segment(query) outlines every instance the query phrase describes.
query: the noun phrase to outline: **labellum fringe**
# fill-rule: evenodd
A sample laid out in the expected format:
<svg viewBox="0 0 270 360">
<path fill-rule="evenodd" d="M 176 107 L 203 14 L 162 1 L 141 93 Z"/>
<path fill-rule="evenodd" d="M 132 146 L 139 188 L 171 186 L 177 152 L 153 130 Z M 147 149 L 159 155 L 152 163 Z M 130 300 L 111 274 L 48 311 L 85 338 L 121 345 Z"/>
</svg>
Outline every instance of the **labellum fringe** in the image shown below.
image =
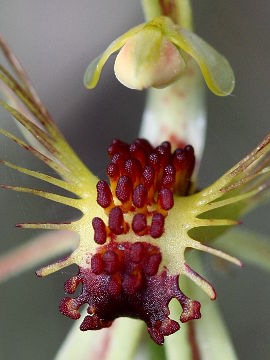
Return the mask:
<svg viewBox="0 0 270 360">
<path fill-rule="evenodd" d="M 88 303 L 88 313 L 81 325 L 81 330 L 96 329 L 109 326 L 115 318 L 122 316 L 140 318 L 146 322 L 151 337 L 159 344 L 163 343 L 164 337 L 178 330 L 180 325 L 169 317 L 168 303 L 175 297 L 180 303 L 183 309 L 180 319 L 183 322 L 200 317 L 200 303 L 186 297 L 181 290 L 181 280 L 184 275 L 192 280 L 214 300 L 216 295 L 210 283 L 189 267 L 185 259 L 186 248 L 205 251 L 241 266 L 238 259 L 206 245 L 211 239 L 204 235 L 204 229 L 219 229 L 223 231 L 230 226 L 237 225 L 239 216 L 257 204 L 269 194 L 270 175 L 270 135 L 252 152 L 213 184 L 197 193 L 192 194 L 192 173 L 195 162 L 193 149 L 190 145 L 172 152 L 168 141 L 155 148 L 144 139 L 137 139 L 130 145 L 118 140 L 113 141 L 108 150 L 110 161 L 106 169 L 110 183 L 96 178 L 79 159 L 67 143 L 37 95 L 17 60 L 0 36 L 0 46 L 20 81 L 20 84 L 4 67 L 0 66 L 0 77 L 9 101 L 0 103 L 37 141 L 38 147 L 21 140 L 3 129 L 0 133 L 47 164 L 59 176 L 53 176 L 24 168 L 2 159 L 2 164 L 10 168 L 66 190 L 75 196 L 65 196 L 40 190 L 17 186 L 1 185 L 5 189 L 28 193 L 78 209 L 82 215 L 80 219 L 59 224 L 53 223 L 29 223 L 16 225 L 22 228 L 71 230 L 79 234 L 79 246 L 66 258 L 37 270 L 38 276 L 45 276 L 72 264 L 78 264 L 79 273 L 66 282 L 65 291 L 72 294 L 81 282 L 83 290 L 78 297 L 62 299 L 59 311 L 74 319 L 80 318 L 79 307 L 83 304 Z M 231 210 L 229 219 L 224 211 L 228 206 Z"/>
</svg>

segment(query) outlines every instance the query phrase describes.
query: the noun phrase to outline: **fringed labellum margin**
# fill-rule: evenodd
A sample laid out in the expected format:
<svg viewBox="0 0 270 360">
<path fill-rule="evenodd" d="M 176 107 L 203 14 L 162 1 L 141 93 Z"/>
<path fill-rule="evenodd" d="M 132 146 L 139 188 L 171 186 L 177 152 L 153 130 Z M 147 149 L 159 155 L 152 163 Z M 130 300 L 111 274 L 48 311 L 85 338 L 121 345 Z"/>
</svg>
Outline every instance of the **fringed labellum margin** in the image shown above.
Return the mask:
<svg viewBox="0 0 270 360">
<path fill-rule="evenodd" d="M 170 211 L 174 205 L 174 196 L 187 196 L 191 183 L 191 177 L 195 163 L 194 152 L 192 146 L 187 146 L 183 149 L 177 149 L 172 155 L 170 142 L 165 142 L 154 149 L 145 139 L 137 139 L 130 145 L 116 139 L 107 150 L 111 160 L 107 168 L 107 173 L 110 180 L 110 187 L 106 181 L 98 181 L 97 186 L 97 202 L 107 215 L 107 222 L 97 216 L 92 219 L 93 233 L 88 235 L 96 242 L 96 251 L 89 254 L 83 266 L 79 265 L 79 274 L 66 281 L 65 288 L 67 293 L 73 294 L 80 283 L 83 291 L 77 298 L 64 298 L 60 304 L 60 311 L 65 315 L 73 319 L 77 319 L 81 316 L 78 310 L 81 305 L 88 303 L 88 313 L 81 325 L 81 330 L 95 330 L 110 326 L 114 319 L 121 316 L 125 316 L 142 319 L 147 325 L 149 333 L 156 343 L 162 344 L 165 336 L 172 334 L 180 328 L 177 322 L 169 318 L 168 304 L 172 298 L 177 298 L 183 309 L 180 319 L 182 322 L 200 318 L 200 303 L 186 297 L 179 288 L 179 274 L 170 271 L 163 256 L 163 250 L 166 245 L 166 218 L 170 216 Z M 210 285 L 184 263 L 184 271 L 199 282 L 203 282 L 211 288 L 213 300 L 216 294 Z"/>
<path fill-rule="evenodd" d="M 27 151 L 50 167 L 58 176 L 54 176 L 25 168 L 1 159 L 1 164 L 16 171 L 65 190 L 70 194 L 65 196 L 42 190 L 19 186 L 0 185 L 4 189 L 35 195 L 79 210 L 82 215 L 78 220 L 69 222 L 25 223 L 17 224 L 19 228 L 55 230 L 68 230 L 78 233 L 80 241 L 77 248 L 66 258 L 44 267 L 37 271 L 38 276 L 45 276 L 72 264 L 78 264 L 79 273 L 67 282 L 65 288 L 67 292 L 73 293 L 80 282 L 83 286 L 81 295 L 74 299 L 64 299 L 59 306 L 64 314 L 76 319 L 80 315 L 78 310 L 81 304 L 89 303 L 89 313 L 82 325 L 83 330 L 107 326 L 117 317 L 127 315 L 144 319 L 155 342 L 162 343 L 164 336 L 177 331 L 179 324 L 169 319 L 168 302 L 175 297 L 181 303 L 183 310 L 180 320 L 185 321 L 199 316 L 199 304 L 187 298 L 180 290 L 182 275 L 186 276 L 202 288 L 211 299 L 215 299 L 215 291 L 209 283 L 189 267 L 185 260 L 185 249 L 190 248 L 208 252 L 241 266 L 240 260 L 205 245 L 209 240 L 199 232 L 195 234 L 197 229 L 224 228 L 238 224 L 239 216 L 269 197 L 270 175 L 270 134 L 249 154 L 210 186 L 195 194 L 188 195 L 195 156 L 190 145 L 171 154 L 170 144 L 166 142 L 154 149 L 147 141 L 139 139 L 130 145 L 115 140 L 108 150 L 111 160 L 107 170 L 111 185 L 99 180 L 89 171 L 70 147 L 40 100 L 17 59 L 0 35 L 0 46 L 8 62 L 18 78 L 19 82 L 0 64 L 0 79 L 8 91 L 8 104 L 1 100 L 0 105 L 38 141 L 33 144 L 29 139 L 25 142 L 2 128 L 0 133 L 20 147 L 23 151 Z M 131 34 L 127 32 L 116 46 L 109 50 L 117 51 Z M 94 77 L 97 82 L 99 74 L 94 72 Z"/>
</svg>

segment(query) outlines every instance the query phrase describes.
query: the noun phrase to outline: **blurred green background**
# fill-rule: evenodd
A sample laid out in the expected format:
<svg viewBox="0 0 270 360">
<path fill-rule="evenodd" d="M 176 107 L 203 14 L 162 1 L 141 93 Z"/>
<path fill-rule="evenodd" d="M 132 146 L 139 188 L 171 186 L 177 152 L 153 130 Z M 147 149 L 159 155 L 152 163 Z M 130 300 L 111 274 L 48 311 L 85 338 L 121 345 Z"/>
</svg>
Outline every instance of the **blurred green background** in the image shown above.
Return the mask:
<svg viewBox="0 0 270 360">
<path fill-rule="evenodd" d="M 98 87 L 92 92 L 84 90 L 82 81 L 84 72 L 89 62 L 101 52 L 112 40 L 132 26 L 144 21 L 139 0 L 89 1 L 56 0 L 52 1 L 30 0 L 0 0 L 0 31 L 7 40 L 28 72 L 41 97 L 70 143 L 84 161 L 99 176 L 103 176 L 107 145 L 115 137 L 129 141 L 137 136 L 146 93 L 132 91 L 121 86 L 113 76 L 113 59 L 106 65 Z M 200 187 L 209 184 L 256 146 L 269 130 L 270 54 L 270 2 L 266 0 L 210 1 L 193 1 L 196 32 L 227 57 L 235 72 L 237 82 L 234 94 L 226 98 L 218 98 L 208 92 L 208 132 L 205 152 L 200 171 Z M 71 267 L 43 279 L 38 279 L 32 270 L 0 285 L 0 359 L 30 359 L 51 360 L 73 322 L 58 313 L 58 302 L 64 296 L 63 283 L 76 269 Z M 213 259 L 205 257 L 209 271 L 209 280 L 213 281 L 217 291 L 219 303 L 240 359 L 268 359 L 270 351 L 270 325 L 270 275 L 247 265 L 242 270 L 236 269 L 225 274 L 210 269 Z M 1 191 L 0 225 L 1 229 L 0 252 L 13 248 L 36 235 L 35 231 L 14 229 L 15 222 L 64 219 L 75 214 L 60 206 L 25 195 Z M 0 157 L 24 166 L 41 169 L 42 165 L 30 156 L 24 153 L 2 137 L 0 143 Z M 270 234 L 269 205 L 265 205 L 246 217 L 243 225 L 264 234 Z M 0 183 L 22 184 L 38 185 L 37 183 L 1 167 Z M 19 133 L 12 120 L 4 111 L 0 110 L 1 127 Z"/>
</svg>

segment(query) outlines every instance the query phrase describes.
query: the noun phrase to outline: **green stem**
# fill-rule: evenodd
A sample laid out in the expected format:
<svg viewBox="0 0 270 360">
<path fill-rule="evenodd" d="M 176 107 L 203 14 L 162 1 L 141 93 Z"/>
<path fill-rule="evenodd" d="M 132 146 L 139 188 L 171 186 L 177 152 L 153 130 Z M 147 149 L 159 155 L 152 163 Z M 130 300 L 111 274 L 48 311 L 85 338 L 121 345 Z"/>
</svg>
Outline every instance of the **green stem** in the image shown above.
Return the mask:
<svg viewBox="0 0 270 360">
<path fill-rule="evenodd" d="M 147 100 L 143 115 L 143 119 L 140 132 L 140 136 L 146 138 L 156 146 L 161 142 L 167 140 L 171 142 L 173 148 L 182 147 L 186 144 L 190 144 L 194 147 L 197 161 L 198 164 L 201 159 L 204 147 L 206 128 L 206 120 L 205 97 L 204 86 L 201 74 L 197 66 L 190 61 L 188 70 L 183 74 L 181 78 L 168 87 L 161 89 L 148 89 Z"/>
<path fill-rule="evenodd" d="M 162 15 L 161 7 L 160 5 L 160 1 L 158 0 L 141 0 L 141 2 L 145 18 L 147 22 L 155 17 Z"/>
<path fill-rule="evenodd" d="M 179 21 L 179 25 L 180 25 L 184 28 L 191 30 L 193 29 L 193 22 L 192 9 L 190 0 L 176 0 L 176 6 L 178 10 Z"/>
<path fill-rule="evenodd" d="M 169 17 L 177 24 L 187 29 L 192 30 L 193 26 L 192 15 L 192 10 L 190 0 L 141 0 L 145 18 L 148 21 L 154 18 L 154 17 L 164 15 Z"/>
</svg>

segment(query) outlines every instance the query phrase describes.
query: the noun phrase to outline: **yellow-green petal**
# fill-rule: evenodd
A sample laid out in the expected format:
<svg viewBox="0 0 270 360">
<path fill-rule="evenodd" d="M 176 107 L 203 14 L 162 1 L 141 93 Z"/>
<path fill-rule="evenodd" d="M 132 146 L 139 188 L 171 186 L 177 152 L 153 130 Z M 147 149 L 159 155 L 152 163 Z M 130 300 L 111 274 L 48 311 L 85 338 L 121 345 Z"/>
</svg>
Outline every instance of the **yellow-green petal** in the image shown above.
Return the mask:
<svg viewBox="0 0 270 360">
<path fill-rule="evenodd" d="M 92 61 L 87 68 L 84 77 L 84 84 L 86 88 L 91 89 L 95 88 L 99 80 L 102 69 L 104 65 L 110 56 L 121 48 L 131 36 L 135 35 L 137 32 L 143 28 L 144 24 L 140 24 L 122 35 L 111 43 L 107 49 L 99 56 Z"/>
<path fill-rule="evenodd" d="M 187 52 L 199 65 L 205 80 L 210 90 L 217 95 L 222 96 L 228 95 L 233 91 L 235 84 L 235 80 L 233 71 L 229 63 L 224 56 L 217 52 L 216 50 L 197 35 L 185 29 L 174 26 L 167 29 L 166 37 L 181 49 Z"/>
<path fill-rule="evenodd" d="M 216 302 L 211 302 L 202 294 L 198 288 L 190 284 L 190 293 L 193 298 L 197 298 L 200 299 L 202 316 L 200 320 L 193 322 L 195 337 L 201 360 L 237 360 L 238 357 L 235 351 L 234 346 L 222 315 Z M 193 254 L 191 262 L 192 264 L 200 274 L 203 273 L 203 267 L 200 258 L 197 254 Z"/>
</svg>

